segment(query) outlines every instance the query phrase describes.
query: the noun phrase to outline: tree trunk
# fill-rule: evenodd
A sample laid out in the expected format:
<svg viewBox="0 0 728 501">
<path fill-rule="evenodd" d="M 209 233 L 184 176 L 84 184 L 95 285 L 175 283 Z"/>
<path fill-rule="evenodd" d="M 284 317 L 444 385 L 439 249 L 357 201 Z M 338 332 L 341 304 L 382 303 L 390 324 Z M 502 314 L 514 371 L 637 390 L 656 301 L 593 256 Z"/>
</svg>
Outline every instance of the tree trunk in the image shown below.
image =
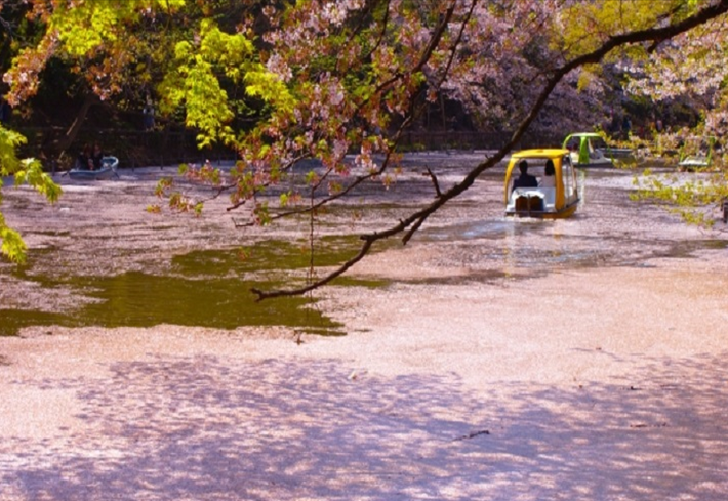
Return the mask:
<svg viewBox="0 0 728 501">
<path fill-rule="evenodd" d="M 93 94 L 87 94 L 79 110 L 74 121 L 64 134 L 57 137 L 53 137 L 43 146 L 43 153 L 44 157 L 52 162 L 56 161 L 68 151 L 78 136 L 79 133 L 91 107 L 98 102 L 97 96 Z M 75 156 L 70 155 L 71 159 Z"/>
</svg>

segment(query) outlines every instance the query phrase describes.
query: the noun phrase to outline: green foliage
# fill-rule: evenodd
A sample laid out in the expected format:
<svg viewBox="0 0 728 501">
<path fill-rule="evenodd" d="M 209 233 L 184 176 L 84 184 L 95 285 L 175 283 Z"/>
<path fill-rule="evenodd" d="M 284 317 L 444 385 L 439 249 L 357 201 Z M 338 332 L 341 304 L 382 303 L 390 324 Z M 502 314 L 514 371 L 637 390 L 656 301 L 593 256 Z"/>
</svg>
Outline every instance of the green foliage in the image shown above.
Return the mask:
<svg viewBox="0 0 728 501">
<path fill-rule="evenodd" d="M 591 2 L 579 2 L 562 13 L 564 28 L 561 34 L 562 47 L 568 54 L 575 56 L 592 51 L 602 43 L 607 38 L 615 34 L 626 33 L 659 25 L 661 19 L 667 19 L 678 10 L 679 6 L 685 3 L 681 0 L 599 0 Z M 640 47 L 629 47 L 630 51 L 640 51 Z"/>
<path fill-rule="evenodd" d="M 41 163 L 34 159 L 18 160 L 15 153 L 17 147 L 26 142 L 26 137 L 14 131 L 0 127 L 0 177 L 13 175 L 16 185 L 26 183 L 30 185 L 51 203 L 56 202 L 62 192 L 60 187 L 53 181 L 49 175 L 43 172 Z M 13 262 L 24 263 L 27 247 L 20 234 L 12 228 L 8 226 L 2 213 L 0 211 L 0 255 L 4 256 Z M 0 191 L 0 203 L 2 203 L 2 195 Z M 0 179 L 0 190 L 3 184 Z"/>
<path fill-rule="evenodd" d="M 272 104 L 279 112 L 290 113 L 295 107 L 296 101 L 285 85 L 278 76 L 271 73 L 264 69 L 263 65 L 255 65 L 246 74 L 244 80 L 247 85 L 246 92 L 248 95 L 258 97 Z"/>
<path fill-rule="evenodd" d="M 6 224 L 2 213 L 0 213 L 0 254 L 3 255 L 11 261 L 18 263 L 24 263 L 26 254 L 27 247 L 20 234 L 11 228 Z"/>
<path fill-rule="evenodd" d="M 724 171 L 712 174 L 704 173 L 673 173 L 665 175 L 657 175 L 646 169 L 642 174 L 636 177 L 634 181 L 637 189 L 631 196 L 632 201 L 645 201 L 663 206 L 671 212 L 679 215 L 685 222 L 705 227 L 712 227 L 717 220 L 712 214 L 713 209 L 720 206 L 724 200 L 728 200 L 728 173 Z"/>
<path fill-rule="evenodd" d="M 120 36 L 119 29 L 123 24 L 138 20 L 141 12 L 147 9 L 160 10 L 171 13 L 185 6 L 186 0 L 126 0 L 122 2 L 115 0 L 93 0 L 84 2 L 76 2 L 66 5 L 59 3 L 55 6 L 53 13 L 49 20 L 48 31 L 57 33 L 58 38 L 67 53 L 76 57 L 83 56 L 94 50 L 105 42 L 115 40 Z"/>
<path fill-rule="evenodd" d="M 613 35 L 650 28 L 660 24 L 665 20 L 675 18 L 685 0 L 598 0 L 593 2 L 579 2 L 562 12 L 561 31 L 553 34 L 551 45 L 569 57 L 576 57 L 591 52 Z M 607 63 L 612 63 L 626 56 L 632 59 L 641 60 L 646 58 L 647 52 L 643 45 L 627 45 L 615 50 L 603 60 Z M 593 79 L 598 78 L 602 70 L 602 65 L 590 65 L 580 69 L 579 85 L 580 89 L 584 87 Z"/>
<path fill-rule="evenodd" d="M 280 195 L 279 200 L 280 206 L 283 207 L 287 207 L 289 203 L 289 201 L 291 197 L 290 192 L 288 192 Z"/>
<path fill-rule="evenodd" d="M 268 201 L 261 203 L 256 203 L 253 211 L 253 215 L 255 218 L 257 223 L 262 226 L 269 225 L 271 222 L 271 218 Z"/>
<path fill-rule="evenodd" d="M 176 70 L 167 74 L 159 89 L 163 96 L 162 111 L 168 113 L 183 105 L 186 109 L 186 125 L 199 129 L 198 144 L 201 148 L 211 146 L 215 140 L 234 145 L 236 136 L 230 124 L 235 117 L 235 111 L 239 106 L 229 95 L 221 84 L 223 77 L 234 84 L 244 84 L 247 96 L 259 98 L 269 103 L 280 111 L 289 112 L 293 109 L 295 101 L 280 78 L 269 72 L 257 61 L 255 49 L 251 41 L 241 34 L 230 34 L 222 32 L 211 19 L 203 19 L 200 24 L 198 42 L 182 41 L 175 45 Z"/>
<path fill-rule="evenodd" d="M 55 203 L 62 193 L 60 186 L 56 184 L 48 174 L 43 171 L 42 164 L 36 159 L 23 159 L 20 164 L 23 167 L 15 173 L 15 184 L 22 184 L 26 183 L 32 186 L 51 203 Z"/>
<path fill-rule="evenodd" d="M 6 176 L 14 174 L 19 167 L 20 163 L 16 156 L 16 148 L 25 143 L 27 139 L 21 134 L 0 126 L 0 176 Z"/>
</svg>

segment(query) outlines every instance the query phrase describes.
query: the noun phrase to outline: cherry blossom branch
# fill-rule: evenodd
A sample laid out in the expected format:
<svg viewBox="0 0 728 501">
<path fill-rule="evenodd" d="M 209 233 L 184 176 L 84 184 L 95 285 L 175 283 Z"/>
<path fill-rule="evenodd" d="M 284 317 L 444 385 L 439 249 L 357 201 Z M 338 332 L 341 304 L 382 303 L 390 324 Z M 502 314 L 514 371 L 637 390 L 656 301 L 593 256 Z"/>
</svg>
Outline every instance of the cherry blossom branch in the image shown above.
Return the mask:
<svg viewBox="0 0 728 501">
<path fill-rule="evenodd" d="M 392 141 L 393 147 L 388 150 L 382 163 L 377 170 L 366 175 L 360 176 L 347 185 L 346 189 L 342 190 L 334 195 L 330 195 L 317 203 L 313 203 L 304 208 L 284 212 L 271 216 L 271 220 L 314 212 L 319 208 L 351 193 L 357 186 L 366 181 L 379 176 L 388 169 L 392 155 L 404 132 L 411 122 L 414 114 L 413 108 L 415 100 L 413 97 L 410 101 L 410 109 L 405 119 L 399 127 Z M 418 73 L 430 59 L 440 43 L 455 10 L 457 1 L 452 1 L 430 39 L 427 46 L 420 56 L 417 64 L 408 74 Z M 479 0 L 474 0 L 468 14 L 462 22 L 456 41 L 452 44 L 451 53 L 447 68 L 437 86 L 441 86 L 444 81 L 453 59 L 455 50 Z M 391 86 L 397 81 L 404 78 L 404 74 L 397 74 L 378 86 L 373 95 L 379 94 Z M 327 175 L 331 173 L 331 168 L 311 187 L 312 194 L 320 187 Z M 354 114 L 358 113 L 366 104 L 364 100 L 357 108 Z M 232 210 L 243 205 L 243 201 L 227 210 Z"/>
<path fill-rule="evenodd" d="M 376 42 L 373 44 L 368 53 L 363 56 L 363 59 L 366 60 L 370 58 L 374 52 L 381 44 L 383 40 L 386 33 L 386 30 L 389 24 L 391 0 L 386 0 L 386 6 L 384 18 L 382 22 Z M 357 31 L 354 32 L 349 42 L 351 42 L 353 38 Z M 373 5 L 372 8 L 373 11 Z"/>
<path fill-rule="evenodd" d="M 387 239 L 404 232 L 403 245 L 407 243 L 425 220 L 451 200 L 462 194 L 472 186 L 479 175 L 496 165 L 512 150 L 536 117 L 556 87 L 570 72 L 583 66 L 601 61 L 611 50 L 624 45 L 667 40 L 686 32 L 728 11 L 728 0 L 721 0 L 716 3 L 701 9 L 694 14 L 673 25 L 611 36 L 599 47 L 591 52 L 578 56 L 553 72 L 528 114 L 516 129 L 511 138 L 501 149 L 474 168 L 459 182 L 454 185 L 444 194 L 429 205 L 401 220 L 396 224 L 383 231 L 361 236 L 364 243 L 359 252 L 325 277 L 304 287 L 285 290 L 262 291 L 256 288 L 252 289 L 258 300 L 277 297 L 301 295 L 325 285 L 343 274 L 366 256 L 375 242 Z"/>
</svg>

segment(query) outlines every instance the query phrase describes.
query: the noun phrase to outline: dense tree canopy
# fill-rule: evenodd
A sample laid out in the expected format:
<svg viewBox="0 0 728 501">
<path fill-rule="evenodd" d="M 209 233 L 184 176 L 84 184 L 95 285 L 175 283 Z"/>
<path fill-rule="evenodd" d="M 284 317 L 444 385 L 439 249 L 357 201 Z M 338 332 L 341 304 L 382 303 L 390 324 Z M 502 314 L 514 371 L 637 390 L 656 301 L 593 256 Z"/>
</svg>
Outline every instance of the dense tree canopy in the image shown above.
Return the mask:
<svg viewBox="0 0 728 501">
<path fill-rule="evenodd" d="M 416 125 L 429 105 L 444 98 L 457 103 L 483 128 L 512 131 L 511 141 L 444 193 L 434 187 L 435 201 L 380 232 L 362 236 L 362 250 L 332 274 L 306 288 L 283 293 L 300 293 L 327 282 L 363 257 L 375 241 L 401 234 L 405 243 L 431 214 L 469 188 L 480 173 L 501 161 L 528 128 L 578 129 L 604 125 L 619 98 L 631 93 L 646 96 L 654 103 L 680 99 L 700 104 L 705 130 L 722 135 L 726 126 L 725 24 L 728 0 L 417 0 L 194 1 L 190 0 L 29 0 L 23 19 L 34 26 L 33 37 L 12 41 L 14 58 L 5 76 L 10 103 L 17 104 L 37 93 L 49 60 L 62 59 L 100 99 L 122 101 L 142 89 L 160 100 L 162 114 L 182 114 L 186 125 L 197 130 L 201 148 L 220 141 L 237 150 L 240 161 L 220 193 L 229 193 L 231 208 L 252 210 L 257 220 L 265 223 L 284 214 L 307 212 L 349 194 L 360 184 L 374 180 L 391 183 L 397 171 L 399 145 L 403 132 Z M 258 195 L 268 185 L 280 182 L 299 161 L 317 159 L 324 169 L 310 172 L 306 196 L 289 192 L 280 198 L 281 211 L 259 202 Z M 169 196 L 173 209 L 200 209 L 199 201 L 176 194 Z M 220 184 L 215 171 L 201 170 L 193 175 Z M 252 126 L 237 128 L 235 117 L 252 116 Z M 174 188 L 166 184 L 159 191 L 170 194 Z M 1 0 L 2 16 L 10 10 Z"/>
</svg>

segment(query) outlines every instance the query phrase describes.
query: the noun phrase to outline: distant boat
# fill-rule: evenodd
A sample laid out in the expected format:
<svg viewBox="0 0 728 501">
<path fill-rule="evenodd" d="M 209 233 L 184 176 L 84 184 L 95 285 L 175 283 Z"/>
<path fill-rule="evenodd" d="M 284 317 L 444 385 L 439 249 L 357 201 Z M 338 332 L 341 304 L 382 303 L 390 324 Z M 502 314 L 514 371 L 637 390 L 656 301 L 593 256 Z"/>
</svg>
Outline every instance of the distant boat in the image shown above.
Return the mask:
<svg viewBox="0 0 728 501">
<path fill-rule="evenodd" d="M 633 157 L 633 151 L 630 149 L 611 148 L 600 134 L 593 132 L 578 132 L 567 135 L 563 143 L 563 148 L 570 151 L 571 159 L 574 166 L 579 167 L 588 167 L 609 166 L 613 165 L 615 159 L 624 159 Z"/>
<path fill-rule="evenodd" d="M 119 162 L 118 158 L 111 156 L 107 156 L 102 159 L 102 163 L 100 168 L 94 170 L 75 167 L 68 172 L 69 177 L 76 180 L 102 180 L 109 179 L 114 176 L 118 177 L 116 170 Z"/>
<path fill-rule="evenodd" d="M 716 137 L 711 136 L 707 138 L 692 138 L 692 140 L 686 140 L 681 151 L 678 166 L 680 170 L 684 170 L 691 171 L 697 169 L 710 167 L 712 164 L 714 146 L 715 148 Z M 691 149 L 694 154 L 687 154 Z"/>
<path fill-rule="evenodd" d="M 504 193 L 505 215 L 510 216 L 521 216 L 550 219 L 565 218 L 573 215 L 579 202 L 575 169 L 572 163 L 569 150 L 564 149 L 535 149 L 521 151 L 513 154 L 506 172 L 504 183 Z M 516 181 L 520 172 L 520 166 L 524 161 L 527 166 L 527 173 L 534 177 L 533 181 L 536 186 L 521 186 Z M 545 166 L 550 160 L 554 167 L 553 181 L 546 183 Z"/>
</svg>

